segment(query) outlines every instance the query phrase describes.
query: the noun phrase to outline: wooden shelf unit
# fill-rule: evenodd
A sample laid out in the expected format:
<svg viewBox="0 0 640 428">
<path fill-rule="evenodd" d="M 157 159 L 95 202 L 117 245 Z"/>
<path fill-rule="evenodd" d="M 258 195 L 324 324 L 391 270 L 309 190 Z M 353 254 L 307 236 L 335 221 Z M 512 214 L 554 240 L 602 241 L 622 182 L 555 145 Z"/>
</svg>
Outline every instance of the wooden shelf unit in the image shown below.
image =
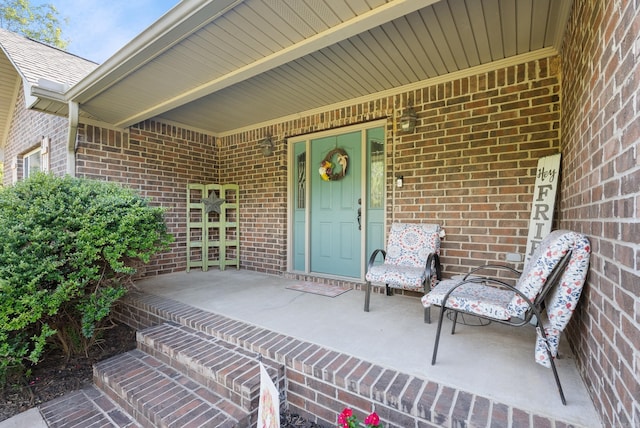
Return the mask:
<svg viewBox="0 0 640 428">
<path fill-rule="evenodd" d="M 200 268 L 205 272 L 211 267 L 218 266 L 222 271 L 228 266 L 240 267 L 239 210 L 239 186 L 235 184 L 187 184 L 187 273 L 192 268 Z M 210 196 L 214 191 L 218 198 L 224 200 L 220 207 L 220 213 L 213 211 L 205 213 L 205 205 L 202 201 Z"/>
</svg>

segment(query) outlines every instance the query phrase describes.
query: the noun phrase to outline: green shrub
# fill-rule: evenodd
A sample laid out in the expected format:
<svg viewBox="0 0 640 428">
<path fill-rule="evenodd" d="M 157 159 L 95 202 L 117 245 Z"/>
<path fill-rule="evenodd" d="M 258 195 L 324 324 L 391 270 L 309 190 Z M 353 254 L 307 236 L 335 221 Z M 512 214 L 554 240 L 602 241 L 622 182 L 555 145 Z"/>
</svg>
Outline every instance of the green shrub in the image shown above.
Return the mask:
<svg viewBox="0 0 640 428">
<path fill-rule="evenodd" d="M 173 238 L 167 233 L 163 209 L 152 205 L 132 191 L 113 183 L 68 177 L 58 178 L 48 174 L 38 174 L 0 191 L 0 385 L 11 368 L 24 368 L 26 363 L 38 363 L 46 346 L 53 341 L 58 343 L 67 354 L 83 351 L 92 344 L 97 329 L 104 323 L 114 302 L 125 294 L 138 267 L 156 253 L 167 249 Z"/>
</svg>

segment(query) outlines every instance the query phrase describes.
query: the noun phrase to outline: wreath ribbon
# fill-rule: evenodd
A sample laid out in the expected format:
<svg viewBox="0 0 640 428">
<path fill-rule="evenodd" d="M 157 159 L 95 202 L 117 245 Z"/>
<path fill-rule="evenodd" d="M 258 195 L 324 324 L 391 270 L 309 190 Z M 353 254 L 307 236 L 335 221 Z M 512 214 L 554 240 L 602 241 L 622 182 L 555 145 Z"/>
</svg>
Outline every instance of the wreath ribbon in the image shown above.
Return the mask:
<svg viewBox="0 0 640 428">
<path fill-rule="evenodd" d="M 346 175 L 348 163 L 348 156 L 345 150 L 340 148 L 335 148 L 327 153 L 327 154 L 320 164 L 319 173 L 323 181 L 337 181 L 341 179 Z M 341 166 L 341 170 L 337 172 L 334 172 L 334 165 L 333 158 L 335 155 L 337 164 Z"/>
</svg>

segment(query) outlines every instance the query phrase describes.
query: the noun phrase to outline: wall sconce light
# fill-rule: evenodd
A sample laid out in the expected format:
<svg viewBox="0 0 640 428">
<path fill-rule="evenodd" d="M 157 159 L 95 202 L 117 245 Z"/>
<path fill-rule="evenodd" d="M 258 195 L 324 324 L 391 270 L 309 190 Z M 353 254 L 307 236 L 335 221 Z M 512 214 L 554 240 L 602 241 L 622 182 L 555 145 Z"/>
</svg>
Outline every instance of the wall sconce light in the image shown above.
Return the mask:
<svg viewBox="0 0 640 428">
<path fill-rule="evenodd" d="M 414 132 L 416 124 L 417 119 L 417 115 L 415 111 L 412 106 L 408 106 L 404 111 L 400 119 L 400 130 L 404 133 L 410 133 Z"/>
<path fill-rule="evenodd" d="M 398 188 L 402 188 L 403 186 L 403 176 L 399 175 L 396 179 L 396 185 Z"/>
<path fill-rule="evenodd" d="M 267 137 L 259 141 L 258 145 L 260 146 L 262 152 L 265 157 L 268 156 L 272 155 L 274 150 L 274 144 L 273 139 L 271 135 L 268 135 Z"/>
</svg>

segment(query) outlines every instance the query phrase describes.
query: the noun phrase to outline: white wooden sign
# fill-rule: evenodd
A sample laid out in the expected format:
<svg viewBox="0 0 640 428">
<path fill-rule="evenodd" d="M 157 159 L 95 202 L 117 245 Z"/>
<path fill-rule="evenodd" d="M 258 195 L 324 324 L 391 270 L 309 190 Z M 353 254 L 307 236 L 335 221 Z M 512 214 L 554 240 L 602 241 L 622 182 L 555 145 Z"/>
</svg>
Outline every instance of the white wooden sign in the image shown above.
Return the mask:
<svg viewBox="0 0 640 428">
<path fill-rule="evenodd" d="M 279 408 L 280 404 L 278 391 L 275 385 L 269 376 L 263 364 L 259 362 L 260 368 L 260 394 L 258 412 L 258 419 L 257 428 L 280 428 L 280 421 Z"/>
<path fill-rule="evenodd" d="M 534 191 L 527 246 L 525 259 L 527 262 L 542 239 L 551 232 L 559 177 L 561 153 L 539 159 L 536 172 L 536 179 Z"/>
</svg>

